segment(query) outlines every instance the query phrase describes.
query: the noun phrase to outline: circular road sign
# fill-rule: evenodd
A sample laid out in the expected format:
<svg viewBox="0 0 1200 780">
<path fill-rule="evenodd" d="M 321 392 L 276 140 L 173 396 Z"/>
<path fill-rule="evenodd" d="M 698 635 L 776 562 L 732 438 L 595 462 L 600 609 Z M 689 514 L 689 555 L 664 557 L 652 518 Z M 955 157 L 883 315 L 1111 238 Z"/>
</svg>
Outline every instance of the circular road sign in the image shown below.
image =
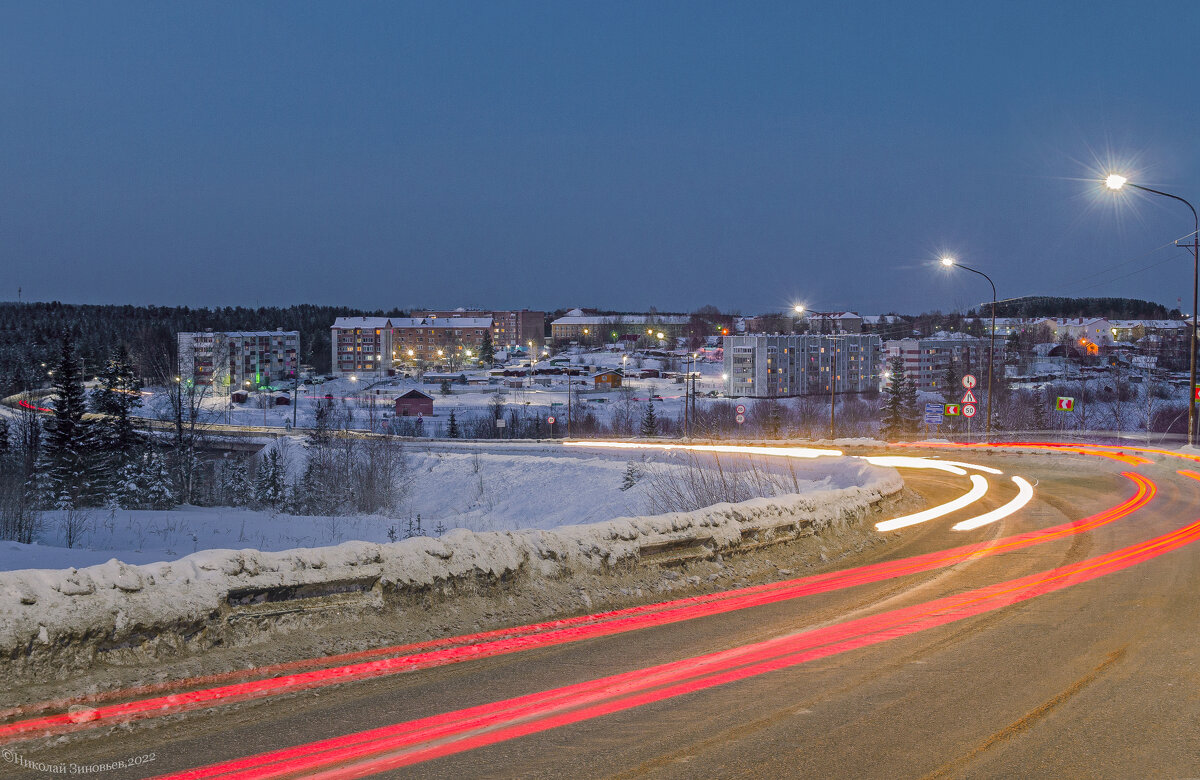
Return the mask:
<svg viewBox="0 0 1200 780">
<path fill-rule="evenodd" d="M 744 415 L 746 410 L 745 406 L 739 403 L 735 408 L 736 413 L 739 415 Z"/>
<path fill-rule="evenodd" d="M 977 380 L 975 376 L 971 374 L 967 374 L 962 377 L 961 383 L 963 387 L 969 390 L 974 388 L 977 384 Z"/>
<path fill-rule="evenodd" d="M 975 416 L 977 410 L 975 405 L 971 404 L 966 404 L 962 406 L 962 415 L 969 418 Z"/>
<path fill-rule="evenodd" d="M 740 414 L 736 415 L 735 419 L 738 424 L 742 424 L 745 420 L 745 416 L 743 414 Z"/>
<path fill-rule="evenodd" d="M 552 425 L 556 423 L 556 418 L 553 416 L 549 416 L 547 419 L 548 424 Z"/>
</svg>

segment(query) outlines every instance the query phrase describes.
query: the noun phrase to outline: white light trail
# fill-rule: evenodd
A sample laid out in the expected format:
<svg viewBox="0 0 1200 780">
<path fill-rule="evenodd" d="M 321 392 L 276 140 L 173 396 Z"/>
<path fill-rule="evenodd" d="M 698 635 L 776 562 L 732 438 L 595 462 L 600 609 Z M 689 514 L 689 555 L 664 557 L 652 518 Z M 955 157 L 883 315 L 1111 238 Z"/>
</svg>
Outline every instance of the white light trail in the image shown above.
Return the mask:
<svg viewBox="0 0 1200 780">
<path fill-rule="evenodd" d="M 864 456 L 860 458 L 873 465 L 887 467 L 925 469 L 939 470 L 958 475 L 966 475 L 966 471 L 958 465 L 952 462 L 935 460 L 912 456 Z"/>
<path fill-rule="evenodd" d="M 988 490 L 987 479 L 977 474 L 969 476 L 973 486 L 970 491 L 959 498 L 938 506 L 913 514 L 881 522 L 876 524 L 877 531 L 884 532 L 917 524 L 940 517 L 963 508 L 982 498 Z"/>
<path fill-rule="evenodd" d="M 839 457 L 843 455 L 842 451 L 833 449 L 823 449 L 796 447 L 769 447 L 730 445 L 697 445 L 599 441 L 585 440 L 587 441 L 564 441 L 563 446 L 598 447 L 620 449 L 654 449 L 667 451 L 676 450 L 684 450 L 700 452 L 779 456 L 795 458 L 815 458 L 825 456 Z"/>
<path fill-rule="evenodd" d="M 1032 485 L 1026 480 L 1019 476 L 1013 476 L 1012 480 L 1018 487 L 1018 495 L 1008 503 L 992 511 L 979 516 L 962 521 L 952 526 L 953 530 L 971 530 L 986 525 L 1004 518 L 1023 508 L 1032 498 L 1034 493 Z"/>
<path fill-rule="evenodd" d="M 940 461 L 945 463 L 994 475 L 1002 475 L 1003 471 L 995 468 L 981 465 L 957 461 Z"/>
</svg>

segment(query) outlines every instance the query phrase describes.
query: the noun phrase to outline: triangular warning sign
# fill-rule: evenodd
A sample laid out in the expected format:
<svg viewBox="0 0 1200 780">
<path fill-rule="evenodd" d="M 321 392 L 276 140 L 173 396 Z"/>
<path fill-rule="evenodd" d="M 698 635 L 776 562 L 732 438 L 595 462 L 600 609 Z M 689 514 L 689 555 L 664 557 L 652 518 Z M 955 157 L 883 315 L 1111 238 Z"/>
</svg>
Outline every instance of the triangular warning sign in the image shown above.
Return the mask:
<svg viewBox="0 0 1200 780">
<path fill-rule="evenodd" d="M 961 399 L 961 403 L 966 404 L 974 404 L 978 402 L 972 391 L 968 390 Z"/>
</svg>

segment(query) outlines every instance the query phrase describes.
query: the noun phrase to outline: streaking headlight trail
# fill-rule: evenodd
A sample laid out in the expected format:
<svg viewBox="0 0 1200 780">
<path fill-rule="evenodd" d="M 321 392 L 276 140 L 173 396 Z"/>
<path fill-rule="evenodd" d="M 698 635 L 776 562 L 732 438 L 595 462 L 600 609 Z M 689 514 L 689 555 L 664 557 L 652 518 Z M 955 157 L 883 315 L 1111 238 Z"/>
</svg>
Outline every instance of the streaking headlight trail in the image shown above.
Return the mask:
<svg viewBox="0 0 1200 780">
<path fill-rule="evenodd" d="M 988 483 L 984 477 L 977 475 L 971 475 L 972 489 L 957 499 L 924 511 L 877 523 L 875 527 L 877 531 L 885 532 L 925 522 L 948 514 L 963 508 L 979 500 L 987 493 Z"/>
<path fill-rule="evenodd" d="M 1018 495 L 1006 504 L 990 512 L 960 522 L 952 526 L 953 530 L 961 531 L 975 529 L 1002 519 L 1020 510 L 1033 498 L 1033 487 L 1028 481 L 1019 476 L 1013 476 L 1012 480 L 1018 487 Z"/>
</svg>

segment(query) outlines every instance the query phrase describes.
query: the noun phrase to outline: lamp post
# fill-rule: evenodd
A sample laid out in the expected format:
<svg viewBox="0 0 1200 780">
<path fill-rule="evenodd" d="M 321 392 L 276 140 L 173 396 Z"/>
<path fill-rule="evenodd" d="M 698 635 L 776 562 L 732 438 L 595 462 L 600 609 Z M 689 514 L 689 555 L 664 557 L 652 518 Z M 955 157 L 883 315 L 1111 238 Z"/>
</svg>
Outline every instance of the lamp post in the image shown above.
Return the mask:
<svg viewBox="0 0 1200 780">
<path fill-rule="evenodd" d="M 1187 442 L 1189 446 L 1195 446 L 1196 429 L 1197 338 L 1198 294 L 1200 290 L 1200 221 L 1195 206 L 1183 197 L 1129 182 L 1127 177 L 1112 173 L 1105 180 L 1105 184 L 1109 190 L 1118 191 L 1127 186 L 1144 192 L 1169 198 L 1181 202 L 1192 211 L 1194 222 L 1194 230 L 1192 234 L 1193 270 L 1193 306 L 1190 345 L 1190 377 Z"/>
<path fill-rule="evenodd" d="M 990 340 L 988 364 L 988 394 L 987 415 L 985 423 L 985 436 L 987 441 L 991 442 L 992 419 L 994 411 L 993 402 L 993 370 L 995 350 L 996 323 L 995 325 L 997 297 L 994 283 L 987 274 L 958 262 L 955 258 L 947 256 L 940 259 L 942 265 L 948 267 L 958 267 L 981 276 L 986 279 L 991 287 L 993 295 L 991 314 Z"/>
</svg>

